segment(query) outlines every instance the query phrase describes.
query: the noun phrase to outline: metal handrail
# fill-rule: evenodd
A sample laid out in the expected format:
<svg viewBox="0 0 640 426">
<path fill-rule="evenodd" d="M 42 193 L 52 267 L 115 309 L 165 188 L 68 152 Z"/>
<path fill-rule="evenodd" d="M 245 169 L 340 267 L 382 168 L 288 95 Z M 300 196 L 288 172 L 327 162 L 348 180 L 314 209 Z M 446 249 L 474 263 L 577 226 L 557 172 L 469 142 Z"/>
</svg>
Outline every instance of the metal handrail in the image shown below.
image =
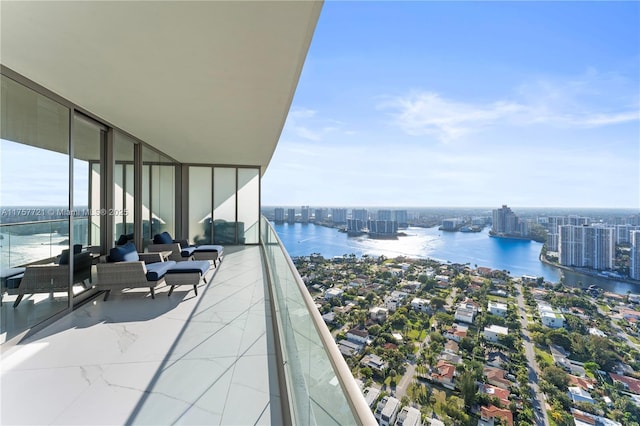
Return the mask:
<svg viewBox="0 0 640 426">
<path fill-rule="evenodd" d="M 377 422 L 361 391 L 357 385 L 349 368 L 324 322 L 294 264 L 275 230 L 268 220 L 263 216 L 264 221 L 271 230 L 284 254 L 289 268 L 296 282 L 300 294 L 304 301 L 307 309 L 324 348 L 352 412 L 360 425 L 377 425 Z"/>
<path fill-rule="evenodd" d="M 38 221 L 17 222 L 1 223 L 0 222 L 0 227 L 11 226 L 18 226 L 25 225 L 40 224 L 58 222 L 68 222 L 70 218 L 65 218 L 61 219 L 49 219 Z"/>
</svg>

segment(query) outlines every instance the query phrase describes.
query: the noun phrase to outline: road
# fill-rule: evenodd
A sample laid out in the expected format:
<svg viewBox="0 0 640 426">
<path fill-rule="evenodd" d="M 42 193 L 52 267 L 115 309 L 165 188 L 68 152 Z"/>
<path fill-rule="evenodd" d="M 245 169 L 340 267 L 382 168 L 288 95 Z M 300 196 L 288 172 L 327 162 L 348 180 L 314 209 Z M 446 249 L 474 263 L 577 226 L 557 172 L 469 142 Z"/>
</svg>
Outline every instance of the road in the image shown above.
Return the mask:
<svg viewBox="0 0 640 426">
<path fill-rule="evenodd" d="M 407 394 L 406 393 L 408 387 L 415 377 L 416 363 L 415 361 L 408 363 L 405 373 L 397 384 L 394 393 L 396 398 L 400 399 Z M 458 289 L 457 287 L 453 287 L 451 293 L 446 297 L 444 309 L 448 311 L 453 305 Z M 424 340 L 421 342 L 415 355 L 415 360 L 419 359 L 420 354 L 423 348 L 424 347 L 429 345 L 429 336 L 428 333 Z"/>
<path fill-rule="evenodd" d="M 522 332 L 524 337 L 523 341 L 525 348 L 525 353 L 528 363 L 528 374 L 529 386 L 533 397 L 531 401 L 533 406 L 536 425 L 541 426 L 549 426 L 547 416 L 545 400 L 543 394 L 540 390 L 538 384 L 538 379 L 539 369 L 535 357 L 534 345 L 530 338 L 529 332 L 527 328 L 528 322 L 526 319 L 526 309 L 522 292 L 522 288 L 520 284 L 516 284 L 516 288 L 518 292 L 517 299 L 521 321 Z"/>
</svg>

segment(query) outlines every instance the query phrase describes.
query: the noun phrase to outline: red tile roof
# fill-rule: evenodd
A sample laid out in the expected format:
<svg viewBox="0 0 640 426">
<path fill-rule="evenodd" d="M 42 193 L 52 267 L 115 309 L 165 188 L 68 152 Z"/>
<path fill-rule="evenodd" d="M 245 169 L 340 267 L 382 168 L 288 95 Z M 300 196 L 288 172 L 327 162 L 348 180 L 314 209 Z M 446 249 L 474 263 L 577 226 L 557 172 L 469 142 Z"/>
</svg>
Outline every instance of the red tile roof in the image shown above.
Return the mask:
<svg viewBox="0 0 640 426">
<path fill-rule="evenodd" d="M 508 408 L 509 402 L 509 396 L 510 392 L 508 390 L 504 389 L 488 384 L 481 385 L 481 392 L 493 396 L 497 397 L 504 406 Z"/>
<path fill-rule="evenodd" d="M 629 391 L 636 394 L 640 394 L 640 380 L 626 376 L 618 375 L 613 373 L 609 373 L 611 378 L 615 381 L 621 382 L 627 385 Z"/>
<path fill-rule="evenodd" d="M 568 375 L 570 383 L 570 385 L 575 386 L 577 386 L 585 390 L 590 390 L 588 389 L 593 388 L 596 382 L 594 379 L 578 377 L 573 375 Z"/>
<path fill-rule="evenodd" d="M 498 417 L 505 420 L 508 426 L 513 426 L 513 415 L 510 410 L 506 409 L 501 409 L 492 405 L 488 407 L 484 406 L 481 409 L 481 417 L 488 419 L 494 417 Z"/>
</svg>

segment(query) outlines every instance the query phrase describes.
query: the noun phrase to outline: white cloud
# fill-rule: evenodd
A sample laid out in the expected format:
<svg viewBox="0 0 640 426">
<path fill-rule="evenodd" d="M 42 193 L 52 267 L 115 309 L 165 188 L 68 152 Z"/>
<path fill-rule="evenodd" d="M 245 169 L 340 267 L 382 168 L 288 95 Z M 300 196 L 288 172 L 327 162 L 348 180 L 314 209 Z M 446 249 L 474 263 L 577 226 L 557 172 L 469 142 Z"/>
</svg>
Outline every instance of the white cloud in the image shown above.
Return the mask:
<svg viewBox="0 0 640 426">
<path fill-rule="evenodd" d="M 377 105 L 378 109 L 390 112 L 394 124 L 410 135 L 433 135 L 444 143 L 471 133 L 475 133 L 489 127 L 543 125 L 574 128 L 590 128 L 640 121 L 640 108 L 637 94 L 633 90 L 633 84 L 616 76 L 601 76 L 591 70 L 582 78 L 564 82 L 545 80 L 540 80 L 518 87 L 511 99 L 501 99 L 484 103 L 475 103 L 452 99 L 448 99 L 437 93 L 429 91 L 418 92 L 414 91 L 405 95 L 388 98 Z"/>
<path fill-rule="evenodd" d="M 324 140 L 327 135 L 341 129 L 342 125 L 340 122 L 323 118 L 318 116 L 317 111 L 304 108 L 294 108 L 289 112 L 284 129 L 290 134 L 296 137 L 316 142 Z"/>
</svg>

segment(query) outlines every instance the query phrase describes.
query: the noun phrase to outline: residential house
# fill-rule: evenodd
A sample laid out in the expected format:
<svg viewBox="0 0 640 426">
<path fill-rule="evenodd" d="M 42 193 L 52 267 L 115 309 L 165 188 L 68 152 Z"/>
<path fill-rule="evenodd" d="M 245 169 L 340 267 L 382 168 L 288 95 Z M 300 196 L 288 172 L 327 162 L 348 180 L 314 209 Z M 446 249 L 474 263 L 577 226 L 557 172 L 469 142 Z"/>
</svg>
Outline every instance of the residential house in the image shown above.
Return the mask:
<svg viewBox="0 0 640 426">
<path fill-rule="evenodd" d="M 496 397 L 499 401 L 503 408 L 509 408 L 509 399 L 510 391 L 499 387 L 488 384 L 484 384 L 479 387 L 479 392 L 486 394 L 492 397 Z"/>
<path fill-rule="evenodd" d="M 431 380 L 441 384 L 445 387 L 454 390 L 454 384 L 455 366 L 443 360 L 439 360 L 436 367 L 436 371 L 431 374 Z"/>
<path fill-rule="evenodd" d="M 485 277 L 491 277 L 493 272 L 494 271 L 490 268 L 484 267 L 478 267 L 477 270 L 477 272 L 480 276 Z"/>
<path fill-rule="evenodd" d="M 385 298 L 384 302 L 385 308 L 392 312 L 394 312 L 401 305 L 408 295 L 408 293 L 400 291 L 394 291 Z"/>
<path fill-rule="evenodd" d="M 501 368 L 510 362 L 509 356 L 504 353 L 500 351 L 492 351 L 488 350 L 486 354 L 486 365 L 494 367 Z"/>
<path fill-rule="evenodd" d="M 443 332 L 443 335 L 445 338 L 453 340 L 459 343 L 463 338 L 467 336 L 468 330 L 468 326 L 460 324 L 454 323 L 450 328 Z"/>
<path fill-rule="evenodd" d="M 579 387 L 575 386 L 568 386 L 568 394 L 571 400 L 575 403 L 580 402 L 584 402 L 592 404 L 594 403 L 594 401 L 590 394 L 585 390 Z"/>
<path fill-rule="evenodd" d="M 427 313 L 431 313 L 432 309 L 431 310 L 430 300 L 426 299 L 418 298 L 414 298 L 411 302 L 411 307 L 415 310 L 421 312 Z"/>
<path fill-rule="evenodd" d="M 512 383 L 506 377 L 507 372 L 503 369 L 492 367 L 485 367 L 483 370 L 483 374 L 486 378 L 486 382 L 490 384 L 504 389 L 508 389 Z"/>
<path fill-rule="evenodd" d="M 422 426 L 421 419 L 421 414 L 419 410 L 413 407 L 405 406 L 401 410 L 397 417 L 395 425 L 398 426 Z"/>
<path fill-rule="evenodd" d="M 344 290 L 340 288 L 333 287 L 328 289 L 327 289 L 324 296 L 325 300 L 329 300 L 333 298 L 341 298 L 344 292 Z"/>
<path fill-rule="evenodd" d="M 513 415 L 509 409 L 505 409 L 499 408 L 493 405 L 489 405 L 488 407 L 486 406 L 481 407 L 481 420 L 485 422 L 492 422 L 484 424 L 491 424 L 496 417 L 501 419 L 503 423 L 507 426 L 514 426 Z M 482 423 L 478 423 L 479 425 Z"/>
<path fill-rule="evenodd" d="M 400 400 L 390 396 L 385 396 L 378 404 L 375 411 L 374 415 L 377 420 L 380 426 L 388 426 L 393 425 L 401 405 Z"/>
<path fill-rule="evenodd" d="M 459 345 L 453 340 L 448 340 L 446 344 L 444 345 L 444 349 L 445 351 L 453 354 L 457 354 L 459 350 Z"/>
<path fill-rule="evenodd" d="M 548 327 L 553 328 L 560 328 L 564 327 L 564 316 L 559 312 L 546 303 L 538 303 L 538 309 L 542 324 Z"/>
<path fill-rule="evenodd" d="M 340 340 L 338 343 L 339 351 L 345 356 L 353 356 L 359 354 L 362 350 L 364 346 L 360 344 L 346 340 Z"/>
<path fill-rule="evenodd" d="M 382 360 L 379 356 L 373 354 L 369 354 L 364 356 L 360 363 L 360 364 L 370 368 L 375 371 L 382 373 L 388 368 L 388 363 Z"/>
<path fill-rule="evenodd" d="M 573 386 L 579 387 L 585 390 L 589 391 L 594 389 L 594 385 L 597 383 L 595 379 L 593 379 L 586 377 L 578 377 L 572 374 L 568 375 L 570 385 Z"/>
<path fill-rule="evenodd" d="M 627 390 L 632 393 L 636 394 L 640 394 L 640 380 L 626 376 L 615 374 L 610 372 L 609 374 L 614 383 L 617 382 L 622 383 Z"/>
<path fill-rule="evenodd" d="M 475 302 L 469 299 L 467 299 L 460 303 L 455 313 L 454 317 L 456 321 L 460 321 L 468 323 L 473 323 L 474 318 L 477 313 L 479 309 L 479 305 Z"/>
<path fill-rule="evenodd" d="M 365 345 L 368 343 L 369 338 L 369 334 L 366 329 L 352 328 L 347 332 L 346 336 L 349 341 L 360 344 Z"/>
<path fill-rule="evenodd" d="M 488 312 L 494 315 L 502 317 L 506 317 L 507 312 L 508 308 L 507 304 L 496 302 L 490 302 L 492 301 L 488 302 Z"/>
<path fill-rule="evenodd" d="M 365 400 L 371 409 L 373 407 L 379 397 L 381 390 L 373 387 L 368 387 L 364 389 L 363 390 L 363 394 L 365 398 Z"/>
<path fill-rule="evenodd" d="M 375 321 L 379 322 L 383 322 L 387 319 L 388 315 L 388 309 L 381 307 L 375 306 L 377 307 L 373 307 L 369 310 L 370 318 Z"/>
<path fill-rule="evenodd" d="M 492 325 L 488 327 L 484 327 L 484 331 L 483 334 L 485 339 L 490 342 L 499 342 L 500 338 L 508 335 L 508 328 L 506 327 L 496 325 Z"/>
</svg>

